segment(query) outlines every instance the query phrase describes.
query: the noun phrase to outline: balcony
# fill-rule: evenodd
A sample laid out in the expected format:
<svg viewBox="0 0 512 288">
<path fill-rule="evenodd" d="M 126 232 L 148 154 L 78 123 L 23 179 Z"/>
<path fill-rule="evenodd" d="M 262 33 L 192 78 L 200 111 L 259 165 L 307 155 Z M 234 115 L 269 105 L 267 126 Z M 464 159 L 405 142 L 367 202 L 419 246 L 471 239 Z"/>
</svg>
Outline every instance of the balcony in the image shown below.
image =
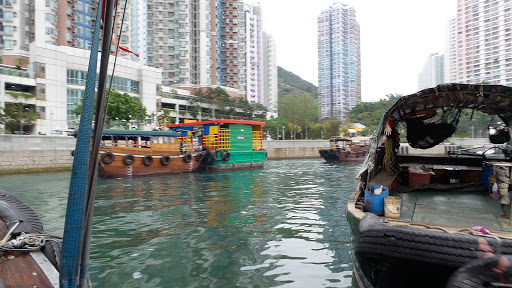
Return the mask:
<svg viewBox="0 0 512 288">
<path fill-rule="evenodd" d="M 34 78 L 28 71 L 21 69 L 19 69 L 12 67 L 4 65 L 0 65 L 0 74 L 14 76 L 28 78 Z"/>
</svg>

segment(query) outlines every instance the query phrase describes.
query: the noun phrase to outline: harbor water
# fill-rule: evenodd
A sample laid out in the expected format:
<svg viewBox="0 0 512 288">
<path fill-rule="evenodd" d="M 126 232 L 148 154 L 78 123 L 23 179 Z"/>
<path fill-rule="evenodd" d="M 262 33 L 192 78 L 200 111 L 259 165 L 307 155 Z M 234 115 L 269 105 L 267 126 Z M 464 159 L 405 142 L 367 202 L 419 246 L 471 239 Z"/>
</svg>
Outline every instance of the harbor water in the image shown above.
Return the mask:
<svg viewBox="0 0 512 288">
<path fill-rule="evenodd" d="M 346 202 L 357 184 L 354 177 L 361 163 L 326 163 L 321 160 L 296 160 L 267 161 L 264 168 L 251 170 L 205 172 L 126 179 L 99 179 L 98 183 L 91 251 L 90 277 L 94 287 L 347 287 L 351 287 L 353 266 L 351 260 L 350 228 L 345 219 Z M 0 176 L 0 189 L 11 192 L 34 209 L 41 219 L 47 234 L 62 236 L 70 176 L 70 172 Z"/>
</svg>

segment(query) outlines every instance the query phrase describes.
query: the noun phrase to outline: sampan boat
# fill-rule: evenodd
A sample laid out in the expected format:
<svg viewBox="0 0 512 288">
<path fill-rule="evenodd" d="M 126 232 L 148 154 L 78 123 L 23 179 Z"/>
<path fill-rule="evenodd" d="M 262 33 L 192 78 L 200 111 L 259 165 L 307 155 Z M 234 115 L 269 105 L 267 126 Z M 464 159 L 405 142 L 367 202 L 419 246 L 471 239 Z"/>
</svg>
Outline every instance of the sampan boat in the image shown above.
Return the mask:
<svg viewBox="0 0 512 288">
<path fill-rule="evenodd" d="M 327 162 L 334 162 L 357 161 L 362 161 L 364 160 L 369 149 L 369 138 L 350 138 L 346 137 L 334 136 L 329 139 L 329 149 L 320 149 L 319 152 L 320 156 Z"/>
<path fill-rule="evenodd" d="M 200 166 L 201 162 L 207 154 L 202 148 L 192 133 L 182 135 L 178 132 L 162 131 L 115 130 L 105 129 L 103 133 L 100 149 L 100 159 L 98 172 L 100 177 L 126 177 L 165 174 L 174 174 L 194 171 Z"/>
<path fill-rule="evenodd" d="M 354 270 L 353 285 L 361 287 L 512 287 L 512 233 L 509 185 L 511 181 L 511 148 L 507 145 L 510 139 L 508 128 L 512 115 L 512 87 L 496 85 L 443 84 L 401 98 L 384 114 L 371 142 L 371 148 L 357 176 L 361 183 L 348 201 L 346 216 L 351 228 L 354 253 Z M 404 134 L 411 148 L 434 149 L 454 133 L 460 125 L 461 115 L 468 119 L 487 117 L 490 142 L 496 145 L 494 154 L 482 153 L 466 153 L 462 150 L 436 157 L 425 152 L 420 155 L 402 155 L 398 153 Z"/>
</svg>

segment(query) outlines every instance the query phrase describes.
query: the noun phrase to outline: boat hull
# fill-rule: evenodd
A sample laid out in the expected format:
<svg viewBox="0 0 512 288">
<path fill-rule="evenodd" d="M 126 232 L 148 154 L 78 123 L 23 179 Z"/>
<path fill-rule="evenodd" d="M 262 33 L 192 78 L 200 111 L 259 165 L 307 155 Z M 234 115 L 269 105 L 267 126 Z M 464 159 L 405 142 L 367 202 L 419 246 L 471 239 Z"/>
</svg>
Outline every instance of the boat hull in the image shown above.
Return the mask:
<svg viewBox="0 0 512 288">
<path fill-rule="evenodd" d="M 321 157 L 327 162 L 334 162 L 357 161 L 363 161 L 365 158 L 367 154 L 367 147 L 364 149 L 354 149 L 351 151 L 344 151 L 337 149 L 323 149 L 319 151 Z"/>
<path fill-rule="evenodd" d="M 347 219 L 351 227 L 354 256 L 354 277 L 358 279 L 358 286 L 369 287 L 445 287 L 452 276 L 463 267 L 485 258 L 494 256 L 496 251 L 500 250 L 503 256 L 512 256 L 512 240 L 503 238 L 499 241 L 494 238 L 464 233 L 448 233 L 435 229 L 426 229 L 410 226 L 406 223 L 389 225 L 383 218 L 371 213 L 365 213 L 353 206 L 360 192 L 355 192 L 347 208 Z"/>
<path fill-rule="evenodd" d="M 148 150 L 146 151 L 125 151 L 115 152 L 111 150 L 101 150 L 100 157 L 106 153 L 109 152 L 113 154 L 113 160 L 106 161 L 100 160 L 98 168 L 98 173 L 100 177 L 105 178 L 113 177 L 120 178 L 142 176 L 150 175 L 173 174 L 192 172 L 200 166 L 201 161 L 198 157 L 199 153 L 190 154 L 190 156 L 182 155 L 174 155 L 160 151 L 157 152 Z M 125 161 L 125 155 L 133 155 L 133 164 L 130 164 Z M 149 161 L 147 156 L 151 156 L 152 161 Z M 164 161 L 161 160 L 165 157 Z M 147 165 L 150 162 L 151 164 Z"/>
<path fill-rule="evenodd" d="M 245 169 L 262 168 L 266 159 L 267 151 L 231 151 L 228 158 L 224 153 L 225 156 L 218 160 L 211 159 L 211 160 L 207 166 L 207 170 L 226 170 Z"/>
</svg>

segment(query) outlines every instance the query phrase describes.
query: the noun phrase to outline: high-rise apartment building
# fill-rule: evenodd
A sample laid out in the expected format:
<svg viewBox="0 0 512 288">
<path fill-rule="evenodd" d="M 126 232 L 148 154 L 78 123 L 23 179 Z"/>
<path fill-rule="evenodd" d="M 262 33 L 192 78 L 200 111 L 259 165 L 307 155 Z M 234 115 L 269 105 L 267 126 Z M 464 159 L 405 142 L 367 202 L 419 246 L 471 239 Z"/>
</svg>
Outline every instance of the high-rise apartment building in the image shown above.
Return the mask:
<svg viewBox="0 0 512 288">
<path fill-rule="evenodd" d="M 356 16 L 355 9 L 341 3 L 335 3 L 327 9 L 323 10 L 318 17 L 318 95 L 321 117 L 326 118 L 334 118 L 342 120 L 346 118 L 349 111 L 355 106 L 361 102 L 361 75 L 360 52 L 360 32 L 359 25 L 356 20 Z"/>
<path fill-rule="evenodd" d="M 189 96 L 206 87 L 221 86 L 232 96 L 246 97 L 248 72 L 251 66 L 257 69 L 254 78 L 258 93 L 254 95 L 254 99 L 246 98 L 249 102 L 256 102 L 266 105 L 277 101 L 277 93 L 267 94 L 266 86 L 271 76 L 277 81 L 275 54 L 275 44 L 263 45 L 261 8 L 257 6 L 244 5 L 242 0 L 181 0 L 171 1 L 149 0 L 120 0 L 115 11 L 113 40 L 125 49 L 118 50 L 118 57 L 133 61 L 133 66 L 145 70 L 144 64 L 161 70 L 161 76 L 156 94 L 168 91 L 167 87 L 180 91 L 188 91 Z M 66 46 L 71 48 L 90 49 L 95 25 L 98 0 L 0 0 L 0 55 L 3 66 L 19 66 L 32 72 L 37 66 L 38 59 L 29 59 L 31 54 L 28 47 L 34 43 L 56 46 Z M 75 116 L 71 111 L 80 97 L 70 97 L 68 103 L 68 121 Z M 37 82 L 35 86 L 26 89 L 32 91 L 45 90 L 45 81 Z M 120 81 L 139 81 L 143 75 L 128 75 Z M 250 47 L 255 56 L 252 64 L 248 65 L 247 51 Z M 143 101 L 147 101 L 152 106 L 157 95 L 150 96 L 146 92 Z M 85 72 L 82 66 L 69 68 L 83 77 Z M 253 22 L 256 28 L 252 30 L 245 28 Z M 78 95 L 82 95 L 81 86 L 77 90 Z M 141 82 L 141 91 L 146 86 Z M 268 73 L 264 75 L 264 69 L 268 69 Z M 152 111 L 156 107 L 146 107 Z M 137 74 L 138 68 L 131 71 Z M 137 97 L 136 92 L 128 91 Z M 73 49 L 64 51 L 72 53 Z M 56 112 L 52 115 L 63 115 Z M 277 110 L 269 107 L 270 111 Z"/>
<path fill-rule="evenodd" d="M 457 17 L 450 22 L 448 56 L 449 54 L 449 82 L 470 83 L 482 83 L 508 85 L 512 85 L 512 2 L 508 0 L 457 0 Z"/>
<path fill-rule="evenodd" d="M 428 57 L 423 69 L 418 76 L 418 89 L 420 90 L 436 86 L 440 84 L 445 82 L 445 65 L 444 56 L 439 53 L 431 53 Z"/>
<path fill-rule="evenodd" d="M 271 118 L 277 117 L 278 103 L 278 79 L 276 59 L 276 46 L 273 37 L 265 32 L 263 32 L 263 80 L 262 78 L 263 86 L 263 105 L 267 108 L 269 113 L 268 117 Z"/>
</svg>

